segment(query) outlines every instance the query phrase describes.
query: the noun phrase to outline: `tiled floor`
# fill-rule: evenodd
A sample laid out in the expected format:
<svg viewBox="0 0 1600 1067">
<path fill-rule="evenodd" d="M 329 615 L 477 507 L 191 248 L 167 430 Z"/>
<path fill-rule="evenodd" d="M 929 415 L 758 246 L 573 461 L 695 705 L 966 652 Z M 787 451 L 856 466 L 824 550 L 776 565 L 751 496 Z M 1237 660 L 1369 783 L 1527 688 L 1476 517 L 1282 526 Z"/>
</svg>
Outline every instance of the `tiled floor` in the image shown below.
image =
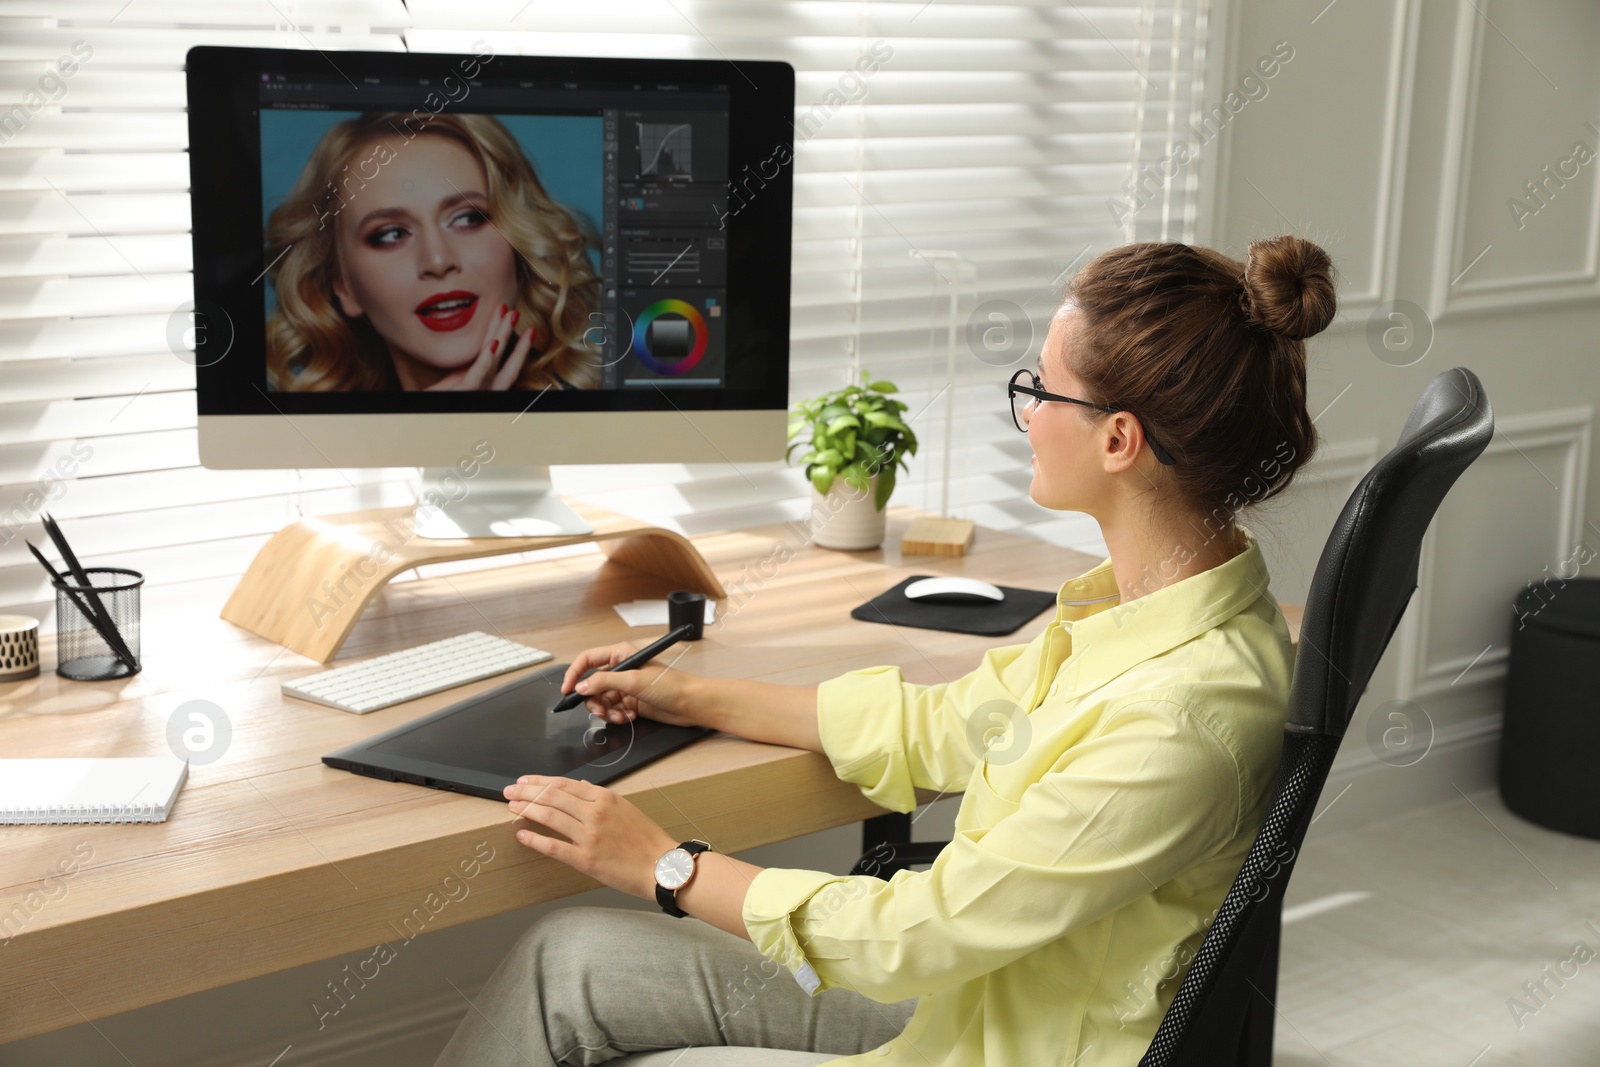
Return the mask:
<svg viewBox="0 0 1600 1067">
<path fill-rule="evenodd" d="M 1308 841 L 1287 892 L 1276 1023 L 1275 1067 L 1503 1067 L 1596 1067 L 1600 1062 L 1600 842 L 1546 830 L 1509 813 L 1493 790 L 1377 824 Z M 1537 998 L 1523 987 L 1534 982 Z"/>
</svg>

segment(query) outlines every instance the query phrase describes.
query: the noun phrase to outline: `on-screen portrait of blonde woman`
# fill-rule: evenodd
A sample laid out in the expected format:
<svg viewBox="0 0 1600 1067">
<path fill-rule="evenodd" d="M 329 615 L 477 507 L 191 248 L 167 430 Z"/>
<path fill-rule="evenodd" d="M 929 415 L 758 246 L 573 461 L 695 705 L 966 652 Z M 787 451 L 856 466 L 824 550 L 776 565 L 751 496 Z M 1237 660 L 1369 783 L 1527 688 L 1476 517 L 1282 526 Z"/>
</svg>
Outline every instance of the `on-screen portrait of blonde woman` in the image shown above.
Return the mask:
<svg viewBox="0 0 1600 1067">
<path fill-rule="evenodd" d="M 265 252 L 277 302 L 267 322 L 267 373 L 271 388 L 283 391 L 594 389 L 601 383 L 599 350 L 586 340 L 599 307 L 599 279 L 587 250 L 598 243 L 590 227 L 548 195 L 513 135 L 491 115 L 437 114 L 419 129 L 408 113 L 370 112 L 334 125 L 322 136 L 284 201 L 268 217 Z"/>
</svg>

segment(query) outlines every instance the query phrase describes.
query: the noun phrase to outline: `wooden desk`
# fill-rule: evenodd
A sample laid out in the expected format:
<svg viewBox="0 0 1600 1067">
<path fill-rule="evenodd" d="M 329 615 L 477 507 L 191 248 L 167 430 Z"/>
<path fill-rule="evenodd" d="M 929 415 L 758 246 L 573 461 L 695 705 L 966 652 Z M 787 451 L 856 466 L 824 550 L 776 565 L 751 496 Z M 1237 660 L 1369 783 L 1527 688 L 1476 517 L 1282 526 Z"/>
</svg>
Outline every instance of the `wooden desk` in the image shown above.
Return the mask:
<svg viewBox="0 0 1600 1067">
<path fill-rule="evenodd" d="M 217 763 L 193 766 L 169 821 L 157 825 L 0 826 L 0 1044 L 294 966 L 591 889 L 596 883 L 515 843 L 510 815 L 500 803 L 351 775 L 322 765 L 322 754 L 507 681 L 506 675 L 361 717 L 281 697 L 280 684 L 322 666 L 219 620 L 232 581 L 145 588 L 144 671 L 130 680 L 72 683 L 49 673 L 55 658 L 47 640 L 42 677 L 0 687 L 0 751 L 9 756 L 164 754 L 168 717 L 184 702 L 200 698 L 221 707 L 233 726 L 230 747 Z M 1099 560 L 1027 537 L 982 528 L 966 558 L 898 557 L 899 534 L 916 511 L 895 508 L 883 549 L 851 553 L 812 548 L 798 523 L 693 538 L 730 595 L 718 604 L 719 621 L 675 665 L 696 673 L 810 685 L 857 667 L 895 662 L 912 682 L 951 680 L 974 668 L 991 639 L 850 620 L 849 609 L 913 573 L 965 574 L 1018 586 L 1053 589 Z M 656 635 L 626 627 L 609 605 L 628 598 L 664 596 L 670 584 L 609 561 L 591 545 L 574 554 L 390 585 L 370 606 L 337 663 L 481 628 L 548 649 L 564 662 L 586 647 Z M 701 837 L 732 853 L 884 813 L 837 779 L 822 755 L 716 734 L 613 783 L 676 837 Z M 1053 617 L 1048 610 L 1002 642 L 1028 641 Z M 461 870 L 493 851 L 469 879 Z"/>
</svg>

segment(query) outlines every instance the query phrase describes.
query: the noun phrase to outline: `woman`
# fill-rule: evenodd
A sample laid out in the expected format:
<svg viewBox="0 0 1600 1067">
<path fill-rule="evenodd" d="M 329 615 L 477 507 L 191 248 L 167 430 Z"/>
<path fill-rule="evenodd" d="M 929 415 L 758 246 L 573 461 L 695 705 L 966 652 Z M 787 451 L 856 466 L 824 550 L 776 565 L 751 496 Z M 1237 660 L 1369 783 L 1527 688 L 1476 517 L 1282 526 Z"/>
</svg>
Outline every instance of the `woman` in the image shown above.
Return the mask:
<svg viewBox="0 0 1600 1067">
<path fill-rule="evenodd" d="M 600 384 L 599 355 L 584 338 L 599 303 L 599 280 L 587 251 L 597 240 L 576 218 L 547 195 L 512 135 L 491 115 L 440 113 L 421 125 L 404 113 L 367 113 L 329 128 L 285 199 L 269 216 L 266 255 L 277 304 L 267 324 L 268 381 L 275 390 L 419 390 L 593 388 Z"/>
<path fill-rule="evenodd" d="M 945 685 L 910 684 L 890 666 L 855 670 L 811 688 L 698 677 L 659 666 L 596 673 L 577 687 L 591 712 L 617 724 L 639 715 L 816 751 L 884 808 L 913 811 L 916 788 L 964 793 L 953 839 L 929 870 L 899 872 L 891 879 L 756 867 L 713 851 L 700 852 L 674 904 L 692 919 L 613 909 L 560 908 L 537 921 L 493 974 L 438 1064 L 598 1063 L 624 1052 L 685 1049 L 625 1061 L 632 1064 L 867 1064 L 1013 1067 L 1130 1065 L 1141 1057 L 1260 826 L 1276 772 L 1292 672 L 1292 647 L 1255 536 L 1235 518 L 1239 507 L 1277 495 L 1316 448 L 1306 404 L 1305 338 L 1325 328 L 1336 310 L 1331 261 L 1322 249 L 1294 236 L 1253 242 L 1244 265 L 1212 250 L 1173 244 L 1135 244 L 1103 253 L 1074 276 L 1037 365 L 1013 378 L 1014 411 L 1033 448 L 1031 498 L 1042 506 L 1094 515 L 1111 553 L 1103 563 L 1060 587 L 1056 617 L 1033 642 L 990 649 L 974 672 Z M 627 893 L 655 898 L 654 864 L 679 842 L 611 790 L 566 779 L 528 777 L 506 789 L 510 810 L 527 818 L 518 841 Z M 613 665 L 633 649 L 627 644 L 584 651 L 565 674 L 564 691 L 591 665 Z"/>
</svg>

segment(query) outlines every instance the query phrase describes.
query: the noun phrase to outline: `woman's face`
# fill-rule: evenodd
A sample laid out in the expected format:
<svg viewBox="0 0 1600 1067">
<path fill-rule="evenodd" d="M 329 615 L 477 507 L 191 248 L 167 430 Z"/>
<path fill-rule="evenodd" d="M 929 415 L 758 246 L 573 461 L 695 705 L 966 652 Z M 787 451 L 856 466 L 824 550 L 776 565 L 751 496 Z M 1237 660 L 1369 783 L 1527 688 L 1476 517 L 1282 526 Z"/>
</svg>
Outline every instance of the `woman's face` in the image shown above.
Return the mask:
<svg viewBox="0 0 1600 1067">
<path fill-rule="evenodd" d="M 1084 418 L 1077 405 L 1052 401 L 1035 401 L 1027 413 L 1027 434 L 1033 450 L 1030 498 L 1045 508 L 1101 514 L 1108 482 L 1101 454 L 1105 429 Z M 1077 310 L 1069 304 L 1052 319 L 1036 368 L 1045 391 L 1086 400 L 1082 384 L 1068 368 L 1067 354 Z"/>
<path fill-rule="evenodd" d="M 481 165 L 465 147 L 448 137 L 423 135 L 396 148 L 374 178 L 364 179 L 372 169 L 376 142 L 359 150 L 348 174 L 360 174 L 366 185 L 349 184 L 353 193 L 339 214 L 334 237 L 339 266 L 334 291 L 346 315 L 367 318 L 393 352 L 445 371 L 466 365 L 478 355 L 498 305 L 516 306 L 517 288 L 514 250 L 488 219 L 487 179 Z"/>
</svg>

